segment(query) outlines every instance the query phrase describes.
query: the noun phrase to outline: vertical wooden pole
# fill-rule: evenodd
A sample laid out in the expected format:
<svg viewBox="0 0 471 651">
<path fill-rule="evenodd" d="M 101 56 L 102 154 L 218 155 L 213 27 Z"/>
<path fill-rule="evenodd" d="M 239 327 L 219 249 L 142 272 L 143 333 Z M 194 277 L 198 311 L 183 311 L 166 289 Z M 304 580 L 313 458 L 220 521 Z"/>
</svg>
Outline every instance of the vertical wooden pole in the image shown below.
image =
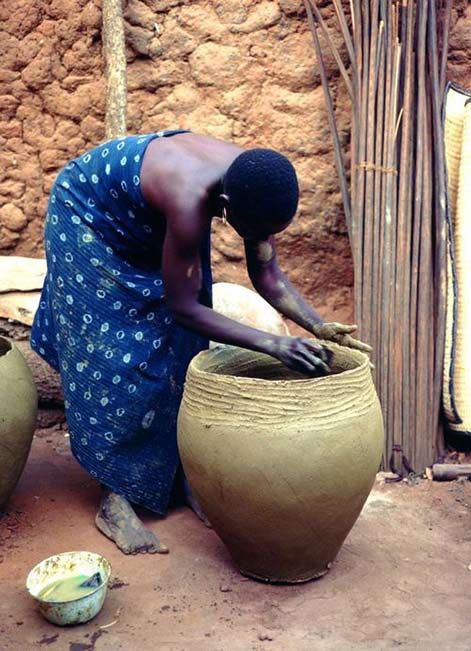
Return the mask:
<svg viewBox="0 0 471 651">
<path fill-rule="evenodd" d="M 106 87 L 106 104 L 105 131 L 107 139 L 125 137 L 127 128 L 127 88 L 124 26 L 122 6 L 122 0 L 103 0 L 102 13 L 102 31 L 103 49 L 105 61 Z"/>
</svg>

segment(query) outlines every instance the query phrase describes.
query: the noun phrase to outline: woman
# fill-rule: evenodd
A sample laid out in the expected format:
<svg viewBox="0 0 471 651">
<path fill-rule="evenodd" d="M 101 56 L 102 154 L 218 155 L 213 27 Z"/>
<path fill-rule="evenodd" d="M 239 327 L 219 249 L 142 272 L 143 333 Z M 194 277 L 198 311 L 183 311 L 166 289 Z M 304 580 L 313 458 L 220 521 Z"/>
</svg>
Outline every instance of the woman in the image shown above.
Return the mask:
<svg viewBox="0 0 471 651">
<path fill-rule="evenodd" d="M 368 347 L 350 337 L 356 326 L 327 324 L 306 304 L 277 266 L 273 235 L 286 229 L 298 208 L 298 185 L 294 168 L 285 157 L 268 149 L 244 150 L 235 145 L 185 131 L 170 131 L 109 141 L 75 159 L 61 171 L 51 191 L 45 233 L 48 271 L 32 333 L 32 347 L 61 374 L 72 450 L 79 463 L 103 484 L 105 491 L 96 519 L 97 527 L 125 553 L 168 551 L 136 516 L 130 503 L 144 506 L 162 515 L 166 512 L 178 464 L 176 421 L 186 370 L 192 357 L 207 346 L 209 339 L 267 353 L 281 360 L 286 366 L 308 374 L 328 372 L 328 352 L 308 339 L 273 335 L 237 323 L 212 311 L 209 236 L 212 216 L 222 216 L 244 240 L 249 274 L 256 290 L 278 310 L 314 335 L 368 351 Z"/>
</svg>

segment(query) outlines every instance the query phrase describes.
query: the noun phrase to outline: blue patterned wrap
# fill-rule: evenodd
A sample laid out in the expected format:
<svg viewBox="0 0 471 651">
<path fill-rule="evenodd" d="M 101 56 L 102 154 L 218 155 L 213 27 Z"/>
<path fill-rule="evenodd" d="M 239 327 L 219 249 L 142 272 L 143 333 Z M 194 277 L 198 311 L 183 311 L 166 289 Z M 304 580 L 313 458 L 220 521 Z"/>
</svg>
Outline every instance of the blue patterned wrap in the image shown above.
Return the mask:
<svg viewBox="0 0 471 651">
<path fill-rule="evenodd" d="M 109 141 L 69 163 L 60 173 L 51 191 L 45 229 L 47 273 L 31 336 L 32 347 L 61 374 L 72 451 L 78 462 L 104 485 L 133 502 L 162 514 L 166 512 L 179 462 L 176 440 L 176 422 L 187 368 L 193 356 L 209 346 L 207 339 L 174 323 L 166 303 L 161 271 L 161 256 L 166 221 L 148 206 L 140 190 L 140 168 L 146 147 L 154 138 L 171 136 L 182 131 L 169 131 Z M 209 232 L 200 255 L 203 281 L 199 299 L 202 304 L 212 305 Z"/>
</svg>

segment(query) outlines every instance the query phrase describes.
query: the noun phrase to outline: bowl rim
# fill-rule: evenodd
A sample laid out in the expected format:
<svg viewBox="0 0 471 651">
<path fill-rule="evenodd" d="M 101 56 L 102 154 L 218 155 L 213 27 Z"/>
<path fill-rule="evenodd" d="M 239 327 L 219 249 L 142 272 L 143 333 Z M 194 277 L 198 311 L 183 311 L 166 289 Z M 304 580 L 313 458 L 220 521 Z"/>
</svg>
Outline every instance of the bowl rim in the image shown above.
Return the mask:
<svg viewBox="0 0 471 651">
<path fill-rule="evenodd" d="M 74 550 L 76 551 L 63 552 L 49 556 L 36 563 L 33 568 L 29 571 L 26 581 L 26 588 L 31 597 L 40 603 L 49 604 L 54 604 L 58 605 L 66 603 L 77 602 L 91 596 L 101 589 L 106 588 L 111 575 L 111 564 L 104 556 L 96 552 L 91 552 L 84 550 Z M 60 601 L 50 601 L 46 599 L 42 599 L 31 591 L 31 587 L 30 583 L 32 579 L 32 575 L 39 566 L 48 561 L 60 557 L 71 556 L 78 554 L 88 554 L 95 557 L 103 562 L 105 572 L 105 576 L 101 584 L 92 591 L 78 598 L 74 598 Z"/>
</svg>

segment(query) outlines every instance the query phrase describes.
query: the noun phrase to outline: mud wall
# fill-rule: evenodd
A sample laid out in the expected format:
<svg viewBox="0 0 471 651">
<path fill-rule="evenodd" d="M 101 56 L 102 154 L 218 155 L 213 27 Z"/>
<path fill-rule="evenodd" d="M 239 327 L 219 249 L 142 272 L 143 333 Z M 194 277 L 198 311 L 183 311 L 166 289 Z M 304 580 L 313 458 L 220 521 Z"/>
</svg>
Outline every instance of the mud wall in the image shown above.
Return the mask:
<svg viewBox="0 0 471 651">
<path fill-rule="evenodd" d="M 279 150 L 291 158 L 300 176 L 302 195 L 299 217 L 279 239 L 280 262 L 295 283 L 327 317 L 351 319 L 352 270 L 325 109 L 302 0 L 130 0 L 125 3 L 129 100 L 129 133 L 181 127 L 237 142 L 243 146 L 268 146 Z M 4 0 L 0 7 L 0 254 L 42 255 L 42 229 L 50 187 L 59 168 L 70 159 L 104 139 L 104 85 L 101 46 L 101 9 L 98 0 Z M 463 85 L 471 87 L 471 9 L 465 0 L 454 0 L 449 76 Z M 247 283 L 240 243 L 229 228 L 215 227 L 214 266 L 216 279 Z M 328 59 L 334 98 L 341 120 L 341 138 L 348 143 L 349 106 L 333 61 Z M 331 22 L 330 3 L 324 2 L 324 16 Z"/>
</svg>

